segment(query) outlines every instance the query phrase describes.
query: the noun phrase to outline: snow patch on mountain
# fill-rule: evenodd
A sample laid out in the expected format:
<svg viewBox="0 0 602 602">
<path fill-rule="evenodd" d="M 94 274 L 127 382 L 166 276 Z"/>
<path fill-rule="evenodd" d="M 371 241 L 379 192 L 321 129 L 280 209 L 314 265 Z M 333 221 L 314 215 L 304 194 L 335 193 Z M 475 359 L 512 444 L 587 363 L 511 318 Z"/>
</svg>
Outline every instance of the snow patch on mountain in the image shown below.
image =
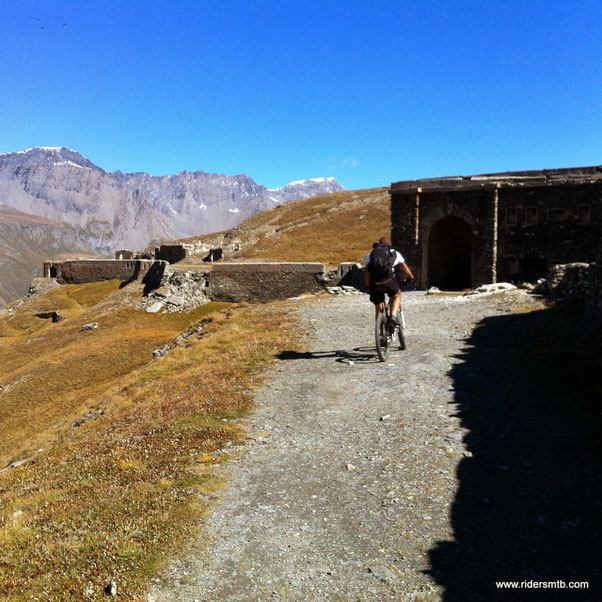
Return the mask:
<svg viewBox="0 0 602 602">
<path fill-rule="evenodd" d="M 277 191 L 282 190 L 291 186 L 312 186 L 310 185 L 325 183 L 338 184 L 335 178 L 331 177 L 326 178 L 322 177 L 320 178 L 316 178 L 300 180 L 291 182 L 284 187 L 275 189 L 268 189 L 271 191 Z"/>
</svg>

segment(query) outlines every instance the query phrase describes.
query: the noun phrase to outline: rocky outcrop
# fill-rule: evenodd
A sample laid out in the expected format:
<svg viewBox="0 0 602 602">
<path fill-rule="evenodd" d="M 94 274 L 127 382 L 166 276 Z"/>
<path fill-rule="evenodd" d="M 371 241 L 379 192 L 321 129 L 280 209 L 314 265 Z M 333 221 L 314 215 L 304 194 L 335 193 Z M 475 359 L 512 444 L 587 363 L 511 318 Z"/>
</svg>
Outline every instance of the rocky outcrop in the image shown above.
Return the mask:
<svg viewBox="0 0 602 602">
<path fill-rule="evenodd" d="M 156 313 L 160 311 L 174 312 L 189 311 L 210 301 L 207 293 L 209 272 L 200 270 L 173 270 L 166 273 L 160 283 L 159 287 L 153 290 L 139 303 L 138 308 L 143 309 L 150 313 Z"/>
</svg>

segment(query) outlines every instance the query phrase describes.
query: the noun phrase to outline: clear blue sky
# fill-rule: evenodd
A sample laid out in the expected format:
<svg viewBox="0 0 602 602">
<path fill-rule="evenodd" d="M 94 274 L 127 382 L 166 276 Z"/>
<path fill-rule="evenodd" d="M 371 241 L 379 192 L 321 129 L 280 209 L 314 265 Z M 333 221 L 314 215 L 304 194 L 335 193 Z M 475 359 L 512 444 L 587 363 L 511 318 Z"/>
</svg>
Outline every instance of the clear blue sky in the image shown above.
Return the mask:
<svg viewBox="0 0 602 602">
<path fill-rule="evenodd" d="M 166 175 L 185 170 L 248 175 L 269 188 L 310 177 L 334 176 L 347 188 L 367 188 L 405 179 L 497 171 L 602 164 L 602 1 L 364 1 L 208 0 L 204 1 L 0 0 L 0 152 L 11 152 L 34 146 L 69 146 L 105 169 Z"/>
</svg>

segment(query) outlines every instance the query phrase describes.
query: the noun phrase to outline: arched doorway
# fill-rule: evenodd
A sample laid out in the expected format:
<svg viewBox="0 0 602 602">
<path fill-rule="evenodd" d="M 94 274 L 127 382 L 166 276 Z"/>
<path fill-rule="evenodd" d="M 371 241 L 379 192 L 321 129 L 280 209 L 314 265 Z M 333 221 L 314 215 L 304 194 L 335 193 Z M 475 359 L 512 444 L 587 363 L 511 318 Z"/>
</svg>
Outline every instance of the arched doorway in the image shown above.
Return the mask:
<svg viewBox="0 0 602 602">
<path fill-rule="evenodd" d="M 467 222 L 460 218 L 450 215 L 441 219 L 433 225 L 429 233 L 428 246 L 428 286 L 435 286 L 443 290 L 460 290 L 472 287 L 472 231 Z"/>
</svg>

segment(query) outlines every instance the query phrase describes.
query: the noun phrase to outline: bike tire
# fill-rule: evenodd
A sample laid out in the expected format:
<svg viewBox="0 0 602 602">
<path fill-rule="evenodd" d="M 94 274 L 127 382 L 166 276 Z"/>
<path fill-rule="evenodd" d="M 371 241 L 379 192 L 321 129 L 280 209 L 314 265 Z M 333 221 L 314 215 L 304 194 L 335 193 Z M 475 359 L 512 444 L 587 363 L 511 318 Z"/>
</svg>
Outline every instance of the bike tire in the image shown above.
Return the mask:
<svg viewBox="0 0 602 602">
<path fill-rule="evenodd" d="M 377 353 L 379 358 L 382 362 L 386 361 L 388 357 L 391 339 L 388 334 L 387 329 L 387 320 L 386 315 L 383 313 L 377 316 L 375 323 L 375 336 Z"/>
<path fill-rule="evenodd" d="M 403 320 L 401 316 L 401 312 L 399 312 L 398 315 L 399 322 L 400 324 L 398 328 L 398 336 L 399 340 L 400 350 L 405 350 L 406 348 L 406 342 L 404 329 L 403 324 Z"/>
</svg>

